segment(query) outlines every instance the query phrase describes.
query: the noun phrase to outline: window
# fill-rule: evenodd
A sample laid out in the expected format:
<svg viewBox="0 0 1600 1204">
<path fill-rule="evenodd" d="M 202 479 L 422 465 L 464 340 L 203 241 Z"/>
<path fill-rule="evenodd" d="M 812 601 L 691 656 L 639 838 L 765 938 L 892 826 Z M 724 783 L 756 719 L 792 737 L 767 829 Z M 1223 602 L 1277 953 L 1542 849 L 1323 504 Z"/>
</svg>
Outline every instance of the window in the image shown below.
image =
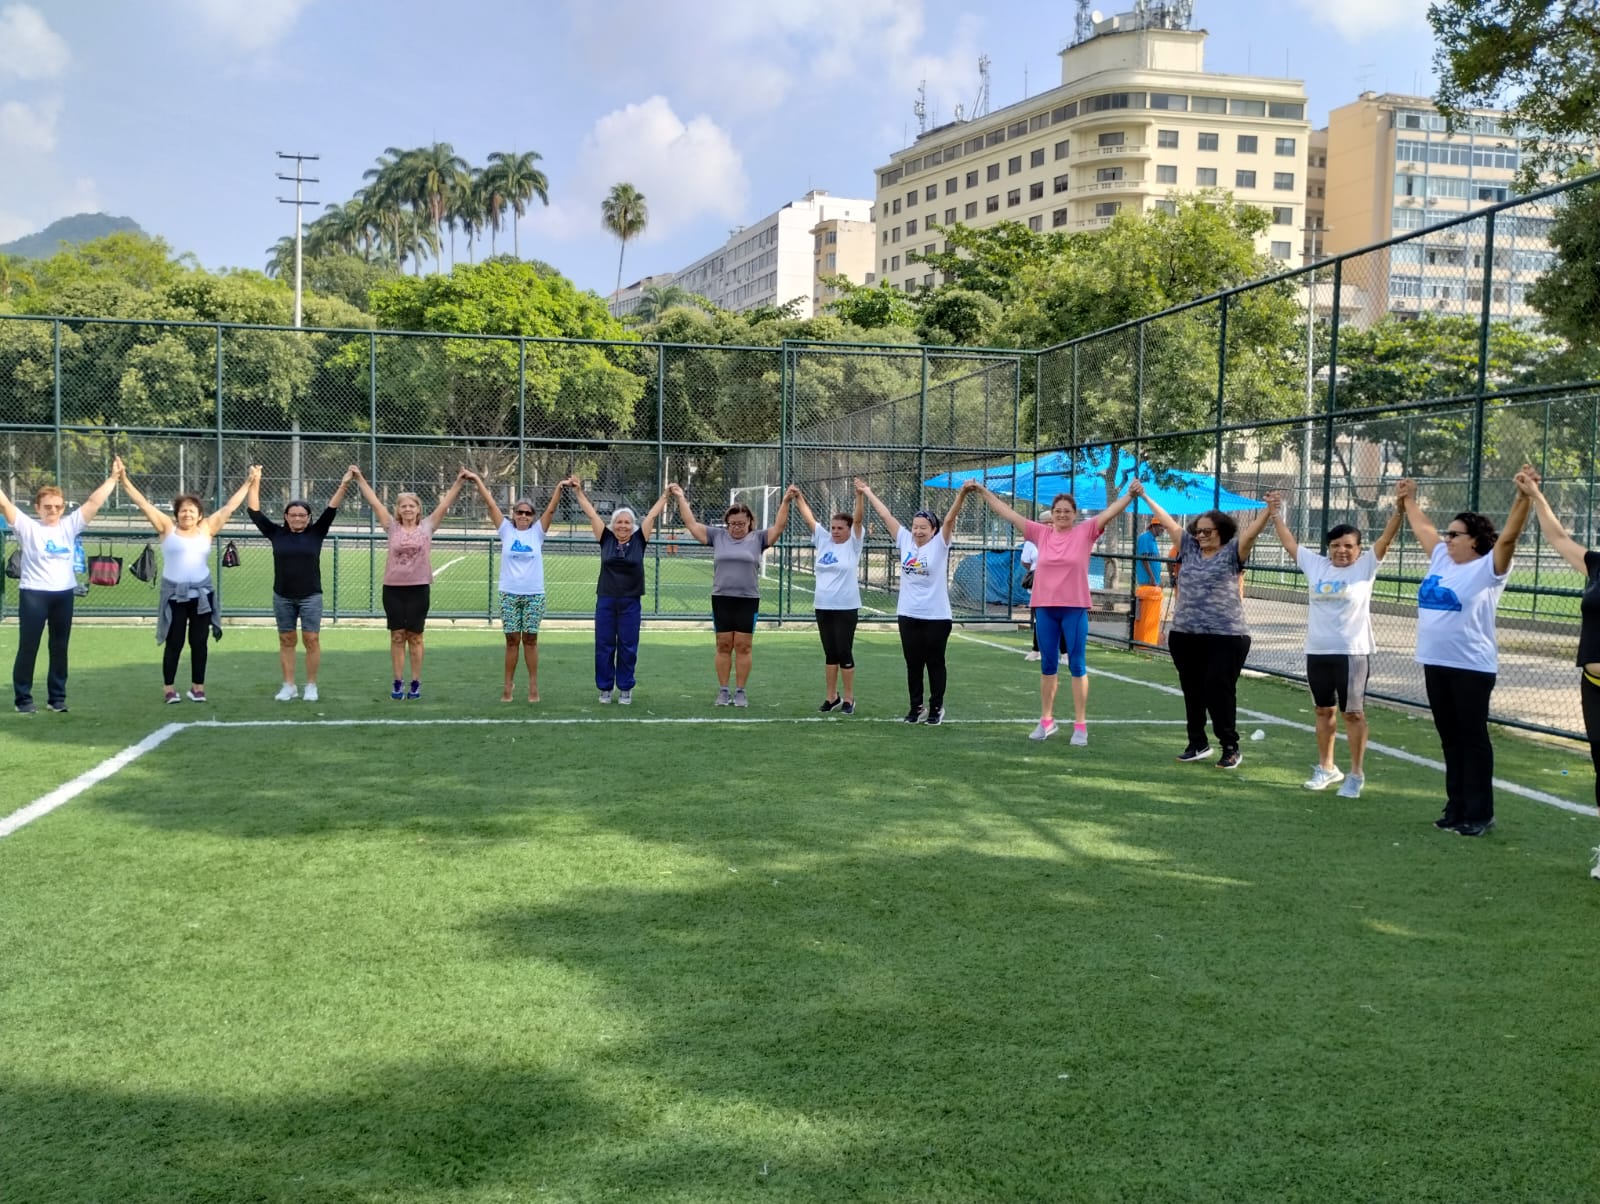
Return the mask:
<svg viewBox="0 0 1600 1204">
<path fill-rule="evenodd" d="M 1000 199 L 998 195 L 991 195 L 985 199 L 985 212 L 989 213 L 998 212 L 1000 205 Z"/>
<path fill-rule="evenodd" d="M 1197 149 L 1201 151 L 1217 151 L 1219 147 L 1218 142 L 1220 136 L 1216 133 L 1208 133 L 1202 132 L 1197 135 Z"/>
<path fill-rule="evenodd" d="M 1191 97 L 1191 111 L 1199 113 L 1206 113 L 1221 114 L 1226 112 L 1226 102 L 1224 98 L 1216 97 Z"/>
<path fill-rule="evenodd" d="M 1153 110 L 1186 111 L 1190 105 L 1188 95 L 1163 93 L 1151 93 L 1149 97 L 1149 107 Z"/>
<path fill-rule="evenodd" d="M 1170 216 L 1175 216 L 1177 211 L 1177 206 L 1175 201 L 1164 199 L 1154 202 L 1154 208 Z"/>
<path fill-rule="evenodd" d="M 1006 198 L 1006 203 L 1007 207 L 1014 207 L 1021 204 L 1021 189 L 1014 189 L 1008 191 Z"/>
<path fill-rule="evenodd" d="M 836 244 L 838 240 L 838 235 L 836 230 L 827 230 L 825 236 L 825 242 L 828 244 Z"/>
<path fill-rule="evenodd" d="M 977 136 L 966 141 L 963 145 L 963 153 L 966 154 L 976 153 L 984 149 L 984 140 L 982 136 Z"/>
<path fill-rule="evenodd" d="M 1007 174 L 1018 174 L 1023 170 L 1022 165 L 1022 158 L 1020 155 L 1009 158 L 1007 162 Z"/>
<path fill-rule="evenodd" d="M 1196 173 L 1196 187 L 1214 187 L 1217 183 L 1217 168 L 1197 168 Z"/>
<path fill-rule="evenodd" d="M 936 200 L 938 193 L 938 186 L 935 184 L 930 184 L 926 186 L 924 199 L 929 201 Z"/>
<path fill-rule="evenodd" d="M 1158 165 L 1156 169 L 1156 182 L 1162 184 L 1177 184 L 1177 165 Z"/>
<path fill-rule="evenodd" d="M 1028 198 L 1031 201 L 1042 199 L 1044 192 L 1044 185 L 1042 181 L 1029 185 Z"/>
<path fill-rule="evenodd" d="M 1175 130 L 1157 130 L 1157 147 L 1163 149 L 1176 149 L 1179 145 L 1179 133 Z"/>
<path fill-rule="evenodd" d="M 1257 100 L 1233 99 L 1228 102 L 1228 111 L 1231 115 L 1240 116 L 1253 116 L 1260 117 L 1266 115 L 1266 102 Z"/>
<path fill-rule="evenodd" d="M 1125 145 L 1125 133 L 1120 131 L 1099 134 L 1097 141 L 1097 145 L 1102 148 L 1113 147 L 1120 147 Z"/>
<path fill-rule="evenodd" d="M 1243 154 L 1256 154 L 1258 149 L 1258 138 L 1254 135 L 1237 135 L 1237 152 Z"/>
<path fill-rule="evenodd" d="M 1268 105 L 1268 116 L 1278 119 L 1299 120 L 1304 120 L 1304 105 L 1296 103 L 1273 102 Z"/>
<path fill-rule="evenodd" d="M 932 288 L 934 281 L 934 276 L 931 272 L 923 276 L 922 281 L 922 286 L 925 288 Z"/>
<path fill-rule="evenodd" d="M 1051 217 L 1051 222 L 1053 229 L 1066 225 L 1069 219 L 1069 210 L 1065 208 L 1053 210 Z"/>
<path fill-rule="evenodd" d="M 944 190 L 946 196 L 953 194 L 957 191 L 959 185 L 959 181 L 958 177 L 950 177 L 945 181 Z"/>
<path fill-rule="evenodd" d="M 1124 170 L 1121 166 L 1096 169 L 1096 182 L 1110 182 L 1121 181 L 1124 177 Z"/>
<path fill-rule="evenodd" d="M 1025 119 L 1024 121 L 1015 122 L 1008 126 L 1006 133 L 1008 138 L 1014 138 L 1027 135 L 1028 130 L 1027 123 Z"/>
<path fill-rule="evenodd" d="M 1114 216 L 1121 210 L 1122 202 L 1113 201 L 1111 202 L 1100 202 L 1095 205 L 1095 216 L 1101 218 Z"/>
<path fill-rule="evenodd" d="M 891 258 L 890 263 L 890 270 L 893 271 L 899 270 L 901 263 L 900 256 L 896 255 Z"/>
<path fill-rule="evenodd" d="M 1031 151 L 1029 158 L 1029 164 L 1030 168 L 1035 168 L 1043 166 L 1045 162 L 1045 151 L 1041 148 Z"/>
<path fill-rule="evenodd" d="M 944 225 L 948 226 L 956 223 L 957 219 L 957 210 L 954 208 L 945 209 L 944 216 Z"/>
<path fill-rule="evenodd" d="M 905 201 L 907 208 L 916 206 L 918 202 L 918 191 L 914 189 L 907 194 Z"/>
<path fill-rule="evenodd" d="M 1028 127 L 1029 132 L 1035 132 L 1040 129 L 1045 127 L 1049 122 L 1049 115 L 1044 113 L 1040 113 L 1029 118 Z"/>
<path fill-rule="evenodd" d="M 975 201 L 966 203 L 964 210 L 964 215 L 965 219 L 970 220 L 975 219 L 978 215 L 978 205 Z"/>
<path fill-rule="evenodd" d="M 897 244 L 901 239 L 902 232 L 900 226 L 892 227 L 891 234 L 891 242 Z"/>
<path fill-rule="evenodd" d="M 984 137 L 984 143 L 985 147 L 991 147 L 1002 143 L 1005 139 L 1006 135 L 1004 129 L 997 129 L 988 132 Z"/>
<path fill-rule="evenodd" d="M 825 266 L 829 269 L 835 269 L 837 266 L 837 252 L 829 252 L 825 258 Z"/>
<path fill-rule="evenodd" d="M 937 244 L 933 243 L 929 243 L 923 247 L 923 253 L 925 256 L 932 255 L 936 252 L 936 248 Z"/>
<path fill-rule="evenodd" d="M 1272 208 L 1273 224 L 1289 226 L 1294 224 L 1294 209 L 1285 205 Z"/>
<path fill-rule="evenodd" d="M 1062 122 L 1074 118 L 1078 112 L 1078 102 L 1070 102 L 1069 104 L 1053 109 L 1051 113 L 1052 124 Z"/>
<path fill-rule="evenodd" d="M 1058 161 L 1068 158 L 1070 154 L 1070 140 L 1062 140 L 1054 143 L 1054 159 Z"/>
<path fill-rule="evenodd" d="M 1292 191 L 1295 187 L 1295 173 L 1289 172 L 1274 173 L 1274 181 L 1273 186 L 1275 190 Z"/>
<path fill-rule="evenodd" d="M 1240 189 L 1254 189 L 1256 185 L 1256 172 L 1252 170 L 1236 170 L 1234 187 Z"/>
<path fill-rule="evenodd" d="M 889 258 L 884 258 L 881 262 L 881 271 L 886 274 L 889 270 Z"/>
<path fill-rule="evenodd" d="M 1052 191 L 1057 194 L 1068 191 L 1069 185 L 1069 176 L 1064 174 L 1054 177 L 1052 184 Z"/>
<path fill-rule="evenodd" d="M 1291 257 L 1291 243 L 1287 241 L 1273 241 L 1270 245 L 1270 253 L 1273 258 L 1286 261 Z"/>
<path fill-rule="evenodd" d="M 966 173 L 965 180 L 965 187 L 976 187 L 979 183 L 979 173 L 976 170 Z"/>
<path fill-rule="evenodd" d="M 887 246 L 889 242 L 889 232 L 887 228 L 882 231 L 882 243 Z"/>
<path fill-rule="evenodd" d="M 897 198 L 892 201 L 892 213 L 898 215 L 901 211 L 901 201 Z"/>
<path fill-rule="evenodd" d="M 1146 97 L 1144 93 L 1124 93 L 1103 94 L 1092 97 L 1082 102 L 1083 112 L 1101 112 L 1111 110 L 1145 107 Z"/>
<path fill-rule="evenodd" d="M 1000 165 L 996 163 L 988 165 L 986 172 L 986 182 L 992 182 L 997 181 L 1000 176 Z"/>
<path fill-rule="evenodd" d="M 1033 232 L 1042 232 L 1043 224 L 1043 220 L 1042 215 L 1033 215 L 1028 220 L 1028 228 Z"/>
<path fill-rule="evenodd" d="M 917 219 L 910 219 L 905 226 L 905 232 L 907 236 L 913 235 L 917 233 L 918 225 Z"/>
<path fill-rule="evenodd" d="M 1279 156 L 1295 156 L 1297 149 L 1297 140 L 1293 138 L 1276 138 L 1274 142 L 1275 154 Z"/>
<path fill-rule="evenodd" d="M 938 224 L 934 215 L 930 214 L 924 221 L 924 229 L 930 232 L 937 228 Z"/>
</svg>

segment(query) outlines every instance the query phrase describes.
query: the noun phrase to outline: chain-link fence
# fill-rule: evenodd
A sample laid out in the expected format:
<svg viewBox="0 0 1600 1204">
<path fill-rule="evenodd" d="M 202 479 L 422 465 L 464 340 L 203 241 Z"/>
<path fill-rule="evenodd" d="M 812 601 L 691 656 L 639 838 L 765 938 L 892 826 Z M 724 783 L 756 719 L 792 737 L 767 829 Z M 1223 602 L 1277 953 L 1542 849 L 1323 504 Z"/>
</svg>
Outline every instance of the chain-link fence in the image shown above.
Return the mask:
<svg viewBox="0 0 1600 1204">
<path fill-rule="evenodd" d="M 275 516 L 292 496 L 321 507 L 353 462 L 387 502 L 409 489 L 431 506 L 464 464 L 481 473 L 503 508 L 520 496 L 542 504 L 554 482 L 576 472 L 602 515 L 623 504 L 643 515 L 670 480 L 682 483 L 702 520 L 741 500 L 770 525 L 787 484 L 799 484 L 820 523 L 855 506 L 854 480 L 865 479 L 898 517 L 949 506 L 961 481 L 977 474 L 1026 514 L 1071 491 L 1089 511 L 1120 491 L 1140 463 L 1180 513 L 1253 504 L 1280 490 L 1295 539 L 1318 549 L 1329 526 L 1352 522 L 1369 544 L 1381 533 L 1399 478 L 1418 477 L 1424 506 L 1440 524 L 1461 509 L 1503 520 L 1521 463 L 1540 467 L 1553 508 L 1580 542 L 1594 547 L 1600 356 L 1567 331 L 1600 327 L 1596 266 L 1581 216 L 1596 211 L 1600 182 L 1593 178 L 1453 218 L 1397 195 L 1392 240 L 1039 352 L 790 342 L 774 347 L 705 346 L 0 316 L 0 483 L 18 501 L 49 480 L 79 501 L 103 480 L 114 453 L 152 499 L 192 491 L 217 504 L 260 462 L 265 510 Z M 1500 608 L 1501 679 L 1495 713 L 1506 721 L 1574 734 L 1581 726 L 1572 667 L 1582 580 L 1529 528 Z M 953 552 L 952 605 L 960 622 L 1014 623 L 1026 614 L 1015 532 L 976 503 L 960 515 Z M 1246 604 L 1255 634 L 1252 668 L 1299 677 L 1307 604 L 1304 582 L 1269 526 L 1252 559 Z M 1153 598 L 1135 546 L 1141 523 L 1132 515 L 1112 526 L 1091 564 L 1094 633 L 1117 642 L 1160 646 L 1150 607 L 1171 608 L 1170 587 Z M 1376 592 L 1374 694 L 1420 705 L 1425 700 L 1414 651 L 1415 593 L 1426 562 L 1406 532 L 1387 556 Z M 435 614 L 485 619 L 495 614 L 496 551 L 481 504 L 469 490 L 452 510 L 436 551 Z M 324 579 L 331 615 L 376 616 L 384 551 L 370 514 L 352 493 L 327 546 Z M 708 618 L 711 560 L 668 508 L 651 546 L 645 613 L 652 619 Z M 591 615 L 596 570 L 592 532 L 570 501 L 558 510 L 546 556 L 550 614 Z M 763 570 L 763 619 L 810 619 L 813 547 L 798 514 Z M 218 544 L 235 543 L 240 566 L 219 571 L 231 614 L 269 614 L 272 558 L 251 527 L 237 520 Z M 862 580 L 868 618 L 893 615 L 898 560 L 870 511 Z M 88 551 L 136 558 L 149 532 L 117 492 L 86 539 Z M 148 613 L 152 588 L 126 577 L 117 587 L 93 587 L 80 606 L 88 614 Z"/>
</svg>

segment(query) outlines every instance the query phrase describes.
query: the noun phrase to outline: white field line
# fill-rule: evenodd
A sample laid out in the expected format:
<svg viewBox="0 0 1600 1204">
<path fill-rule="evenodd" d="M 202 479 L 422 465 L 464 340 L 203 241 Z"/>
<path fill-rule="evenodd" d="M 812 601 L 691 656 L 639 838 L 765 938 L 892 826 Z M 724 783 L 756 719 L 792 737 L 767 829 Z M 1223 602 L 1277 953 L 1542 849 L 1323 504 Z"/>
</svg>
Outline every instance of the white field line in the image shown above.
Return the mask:
<svg viewBox="0 0 1600 1204">
<path fill-rule="evenodd" d="M 10 815 L 0 820 L 0 838 L 10 835 L 27 824 L 68 803 L 91 787 L 108 778 L 143 755 L 159 746 L 189 725 L 182 723 L 171 723 L 160 728 L 143 739 Z"/>
<path fill-rule="evenodd" d="M 460 556 L 447 562 L 439 568 L 433 571 L 433 575 L 435 578 L 442 574 L 453 566 L 462 562 L 469 558 L 466 556 Z"/>
<path fill-rule="evenodd" d="M 771 717 L 733 715 L 701 718 L 637 717 L 481 718 L 258 720 L 205 720 L 176 726 L 196 728 L 373 727 L 453 726 L 569 726 L 634 724 L 639 725 L 692 725 L 725 724 L 748 725 L 794 725 L 835 723 L 855 725 L 904 725 L 901 718 L 827 715 L 818 714 L 809 716 Z M 1033 719 L 976 719 L 946 718 L 943 722 L 948 725 L 1031 727 L 1037 722 Z M 1184 726 L 1185 720 L 1107 719 L 1096 721 L 1096 726 Z"/>
<path fill-rule="evenodd" d="M 1598 815 L 1594 806 L 1576 803 L 1496 776 L 1491 782 L 1496 789 L 1577 814 L 1593 818 Z M 1445 767 L 1443 762 L 1369 739 L 1367 748 L 1398 760 L 1433 769 L 1443 774 Z M 1259 722 L 1272 724 L 1315 735 L 1316 728 L 1312 725 L 1241 707 L 1237 713 Z M 1181 697 L 1181 689 L 1174 687 L 1097 669 L 1094 675 Z M 957 632 L 957 638 L 1024 656 L 1024 650 Z M 1341 732 L 1338 739 L 1346 739 Z"/>
</svg>

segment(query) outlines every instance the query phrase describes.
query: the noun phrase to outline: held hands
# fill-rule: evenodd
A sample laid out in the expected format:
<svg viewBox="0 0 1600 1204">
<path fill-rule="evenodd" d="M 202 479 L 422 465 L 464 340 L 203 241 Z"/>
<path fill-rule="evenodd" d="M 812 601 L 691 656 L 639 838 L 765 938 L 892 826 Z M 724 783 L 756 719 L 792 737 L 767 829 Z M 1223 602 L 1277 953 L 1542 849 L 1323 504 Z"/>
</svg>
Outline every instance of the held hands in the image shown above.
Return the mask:
<svg viewBox="0 0 1600 1204">
<path fill-rule="evenodd" d="M 1409 500 L 1416 500 L 1416 483 L 1414 479 L 1408 477 L 1400 480 L 1396 486 L 1396 498 L 1402 506 Z"/>
<path fill-rule="evenodd" d="M 347 469 L 346 475 L 349 480 L 365 481 L 364 475 L 360 467 L 355 464 L 351 464 Z"/>
<path fill-rule="evenodd" d="M 681 485 L 675 482 L 671 482 L 667 487 L 667 492 L 675 498 L 681 501 L 685 499 L 684 491 Z"/>
<path fill-rule="evenodd" d="M 253 485 L 259 486 L 262 478 L 263 469 L 260 463 L 250 466 L 247 476 L 247 483 Z"/>
<path fill-rule="evenodd" d="M 1531 498 L 1540 496 L 1542 483 L 1541 477 L 1538 471 L 1529 464 L 1524 464 L 1521 470 L 1514 477 L 1514 482 L 1521 493 Z"/>
<path fill-rule="evenodd" d="M 853 480 L 853 488 L 855 493 L 864 497 L 870 496 L 872 492 L 870 488 L 864 479 L 858 477 Z"/>
<path fill-rule="evenodd" d="M 962 484 L 957 493 L 963 497 L 973 492 L 985 490 L 982 482 L 976 479 L 969 479 Z"/>
<path fill-rule="evenodd" d="M 798 486 L 794 484 L 790 484 L 784 492 L 782 500 L 786 502 L 792 501 L 801 497 L 801 492 Z"/>
<path fill-rule="evenodd" d="M 118 456 L 114 456 L 111 469 L 111 476 L 114 480 L 123 481 L 126 479 L 126 468 L 122 459 L 119 454 Z"/>
<path fill-rule="evenodd" d="M 1127 484 L 1127 492 L 1131 497 L 1140 498 L 1145 497 L 1145 487 L 1143 481 L 1136 477 Z"/>
<path fill-rule="evenodd" d="M 1281 491 L 1270 491 L 1265 495 L 1269 516 L 1282 518 L 1284 500 Z"/>
</svg>

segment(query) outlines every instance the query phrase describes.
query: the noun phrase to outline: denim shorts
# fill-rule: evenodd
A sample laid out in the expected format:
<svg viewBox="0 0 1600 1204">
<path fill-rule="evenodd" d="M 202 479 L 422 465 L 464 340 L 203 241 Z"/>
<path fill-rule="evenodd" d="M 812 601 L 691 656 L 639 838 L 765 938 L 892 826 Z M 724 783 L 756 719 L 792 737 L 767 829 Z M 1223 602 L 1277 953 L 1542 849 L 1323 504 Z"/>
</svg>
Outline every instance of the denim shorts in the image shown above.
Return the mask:
<svg viewBox="0 0 1600 1204">
<path fill-rule="evenodd" d="M 277 628 L 280 633 L 293 633 L 297 626 L 306 633 L 319 633 L 323 614 L 323 595 L 318 593 L 302 598 L 287 598 L 274 593 L 272 599 Z"/>
</svg>

